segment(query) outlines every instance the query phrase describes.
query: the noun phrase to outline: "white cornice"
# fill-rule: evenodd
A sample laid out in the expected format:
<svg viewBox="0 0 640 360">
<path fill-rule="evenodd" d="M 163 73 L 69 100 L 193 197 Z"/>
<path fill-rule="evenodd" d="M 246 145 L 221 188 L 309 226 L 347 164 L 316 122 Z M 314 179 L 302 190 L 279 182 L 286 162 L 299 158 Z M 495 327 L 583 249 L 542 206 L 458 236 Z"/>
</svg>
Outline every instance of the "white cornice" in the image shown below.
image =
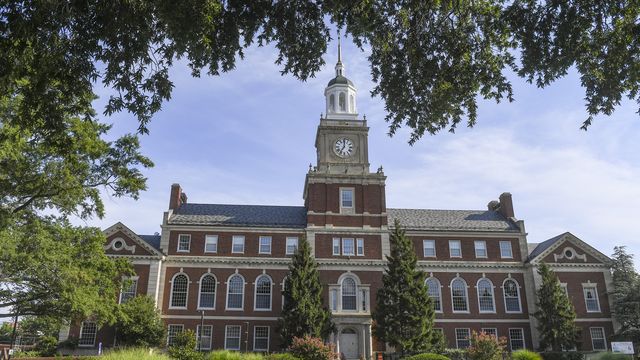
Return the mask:
<svg viewBox="0 0 640 360">
<path fill-rule="evenodd" d="M 567 232 L 559 239 L 547 249 L 529 261 L 533 264 L 537 264 L 541 262 L 546 257 L 551 254 L 559 248 L 561 244 L 563 244 L 568 241 L 569 241 L 578 246 L 582 250 L 599 260 L 603 263 L 597 265 L 606 267 L 612 260 L 608 257 L 590 245 L 580 239 L 571 233 Z M 595 264 L 572 264 L 564 263 L 561 265 L 573 265 L 592 266 Z M 556 263 L 549 263 L 549 265 L 559 265 Z"/>
<path fill-rule="evenodd" d="M 103 229 L 103 234 L 107 237 L 118 232 L 122 232 L 124 234 L 137 244 L 152 254 L 155 254 L 155 258 L 159 258 L 163 256 L 162 253 L 150 245 L 145 241 L 141 238 L 134 232 L 121 222 L 118 222 L 113 225 L 104 230 Z"/>
</svg>

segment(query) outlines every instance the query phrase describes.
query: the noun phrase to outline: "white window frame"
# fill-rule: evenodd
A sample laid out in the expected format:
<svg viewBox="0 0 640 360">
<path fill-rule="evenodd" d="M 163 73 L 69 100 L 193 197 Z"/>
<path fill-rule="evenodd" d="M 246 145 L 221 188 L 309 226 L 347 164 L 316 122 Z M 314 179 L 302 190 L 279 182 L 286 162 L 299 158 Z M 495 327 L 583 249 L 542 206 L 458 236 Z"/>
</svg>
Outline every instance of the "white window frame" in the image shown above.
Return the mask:
<svg viewBox="0 0 640 360">
<path fill-rule="evenodd" d="M 272 252 L 272 236 L 259 236 L 258 242 L 258 253 L 261 254 L 271 254 Z M 268 251 L 263 251 L 263 240 L 267 240 L 268 244 L 264 244 L 264 246 L 268 246 Z"/>
<path fill-rule="evenodd" d="M 340 282 L 340 307 L 341 311 L 346 312 L 358 312 L 359 303 L 358 298 L 359 296 L 358 291 L 359 287 L 359 283 L 357 279 L 353 277 L 349 276 L 343 278 Z M 352 280 L 354 284 L 354 292 L 355 292 L 353 296 L 355 299 L 355 309 L 345 309 L 344 304 L 344 295 L 343 291 L 344 287 L 344 282 L 348 280 Z"/>
<path fill-rule="evenodd" d="M 424 239 L 423 242 L 423 256 L 426 258 L 435 258 L 437 255 L 435 243 L 435 240 L 428 239 Z M 433 250 L 433 254 L 427 254 L 427 249 L 431 249 Z M 428 247 L 427 244 L 432 244 L 432 247 Z"/>
<path fill-rule="evenodd" d="M 297 237 L 286 237 L 286 247 L 285 251 L 286 255 L 294 255 L 296 250 L 298 249 L 299 243 L 299 238 Z M 295 247 L 294 247 L 293 251 L 290 251 L 290 241 L 295 243 Z"/>
<path fill-rule="evenodd" d="M 226 287 L 227 289 L 225 303 L 225 310 L 230 311 L 243 311 L 244 307 L 244 300 L 246 293 L 246 283 L 245 278 L 241 275 L 237 273 L 233 273 L 235 274 L 230 275 L 228 279 L 227 280 Z M 229 305 L 230 280 L 235 276 L 239 276 L 242 280 L 243 284 L 242 283 L 242 287 L 241 306 L 238 308 L 230 308 Z"/>
<path fill-rule="evenodd" d="M 478 307 L 479 313 L 496 313 L 495 291 L 495 288 L 491 280 L 485 277 L 483 277 L 478 280 L 476 284 L 476 290 L 478 301 Z M 491 291 L 492 306 L 492 310 L 483 310 L 481 307 L 481 300 L 480 302 L 481 296 L 479 286 L 479 285 L 481 281 L 488 281 Z"/>
<path fill-rule="evenodd" d="M 339 290 L 337 289 L 331 289 L 330 292 L 330 302 L 331 310 L 335 312 L 339 311 L 338 310 L 338 304 Z"/>
<path fill-rule="evenodd" d="M 469 293 L 468 289 L 469 287 L 467 283 L 463 278 L 459 277 L 455 277 L 451 282 L 449 288 L 450 286 L 450 291 L 452 310 L 453 313 L 470 313 L 469 298 Z M 455 310 L 454 299 L 453 290 L 453 286 L 454 281 L 458 280 L 458 279 L 462 281 L 464 285 L 465 294 L 466 306 L 466 310 Z"/>
<path fill-rule="evenodd" d="M 216 306 L 217 298 L 218 294 L 217 287 L 218 283 L 217 278 L 213 273 L 206 273 L 201 276 L 201 277 L 198 283 L 198 301 L 197 310 L 215 310 Z M 213 307 L 204 307 L 201 305 L 202 287 L 202 283 L 203 279 L 207 276 L 211 276 L 213 278 L 214 284 L 214 290 L 213 294 L 214 296 Z"/>
<path fill-rule="evenodd" d="M 199 350 L 210 350 L 212 349 L 213 337 L 213 325 L 206 325 L 200 326 L 202 325 L 198 324 L 196 330 L 196 348 Z M 210 336 L 202 335 L 200 335 L 201 329 L 207 329 L 208 327 Z M 205 338 L 205 340 L 208 336 L 208 346 L 203 346 L 202 344 L 198 345 L 199 342 L 200 344 L 201 339 Z"/>
<path fill-rule="evenodd" d="M 357 238 L 356 241 L 356 256 L 364 256 L 364 239 L 362 238 Z"/>
<path fill-rule="evenodd" d="M 343 210 L 351 212 L 355 209 L 355 189 L 352 187 L 341 187 L 339 190 L 339 197 L 340 195 L 339 201 L 341 213 Z M 345 206 L 344 204 L 343 193 L 345 193 L 346 192 L 350 192 L 351 194 L 351 206 Z"/>
<path fill-rule="evenodd" d="M 186 273 L 182 272 L 177 272 L 179 273 L 174 274 L 170 282 L 170 290 L 169 309 L 179 309 L 184 310 L 188 308 L 189 300 L 189 286 L 191 282 L 189 277 Z M 176 277 L 181 276 L 179 275 L 183 275 L 186 277 L 187 281 L 186 293 L 185 298 L 185 306 L 172 306 L 174 294 L 174 281 Z"/>
<path fill-rule="evenodd" d="M 470 328 L 455 328 L 454 333 L 455 331 L 456 347 L 458 349 L 464 349 L 468 348 L 471 344 L 471 333 Z M 467 333 L 466 340 L 469 344 L 469 346 L 460 348 L 462 347 L 459 346 L 459 341 L 465 340 L 458 337 L 458 334 L 459 336 L 458 330 L 466 330 Z"/>
<path fill-rule="evenodd" d="M 96 323 L 92 321 L 82 321 L 78 339 L 78 347 L 93 347 L 95 346 L 95 342 L 97 337 L 98 329 L 97 323 Z M 92 341 L 89 345 L 89 343 L 80 343 L 83 339 L 83 332 L 86 331 L 86 324 L 92 324 L 92 327 L 96 330 L 93 332 Z"/>
<path fill-rule="evenodd" d="M 502 259 L 513 259 L 513 249 L 511 241 L 501 241 L 499 242 L 500 250 L 500 255 Z M 504 250 L 503 245 L 506 245 L 504 244 L 508 245 L 509 254 L 507 257 L 504 253 Z"/>
<path fill-rule="evenodd" d="M 335 256 L 340 256 L 341 254 L 341 239 L 339 238 L 333 238 L 332 241 L 332 254 Z"/>
<path fill-rule="evenodd" d="M 354 238 L 342 238 L 342 251 L 343 251 L 342 255 L 345 256 L 355 256 L 356 252 L 355 246 L 356 246 Z M 352 253 L 347 253 L 346 250 L 347 246 L 346 245 L 347 241 L 350 241 L 352 246 L 350 247 L 354 250 L 353 251 Z"/>
<path fill-rule="evenodd" d="M 253 351 L 258 352 L 267 352 L 269 351 L 270 339 L 270 326 L 267 326 L 262 325 L 258 326 L 254 326 L 253 343 Z M 257 329 L 259 328 L 266 328 L 267 330 L 267 338 L 266 336 L 267 343 L 267 347 L 265 348 L 258 348 L 256 347 L 257 333 Z M 262 340 L 265 337 L 261 337 Z"/>
<path fill-rule="evenodd" d="M 462 251 L 461 240 L 449 240 L 449 254 L 450 258 L 462 258 Z M 452 253 L 452 250 L 456 248 L 451 245 L 457 243 L 458 245 L 459 255 L 455 255 L 455 257 Z"/>
<path fill-rule="evenodd" d="M 586 285 L 583 284 L 583 296 L 585 303 L 585 308 L 587 313 L 599 313 L 601 312 L 601 308 L 598 293 L 596 284 L 592 284 Z M 590 310 L 589 307 L 588 303 L 587 294 L 589 290 L 593 290 L 594 295 L 594 299 L 597 306 L 597 310 Z"/>
<path fill-rule="evenodd" d="M 608 348 L 607 340 L 606 339 L 606 335 L 604 327 L 590 327 L 589 329 L 592 346 L 593 351 L 606 351 Z M 604 344 L 604 348 L 596 348 L 594 342 L 593 330 L 596 330 L 594 329 L 599 329 L 602 333 L 602 337 L 601 339 L 599 338 L 595 340 L 602 340 Z"/>
<path fill-rule="evenodd" d="M 523 328 L 510 328 L 508 329 L 509 341 L 509 347 L 512 351 L 516 351 L 522 349 L 526 349 L 526 341 L 525 337 L 524 330 Z M 513 342 L 512 331 L 516 330 L 514 331 L 520 331 L 520 334 L 522 338 L 522 348 L 516 349 L 514 350 L 513 346 Z"/>
<path fill-rule="evenodd" d="M 139 277 L 137 276 L 133 276 L 129 277 L 125 276 L 122 278 L 123 284 L 122 282 L 119 298 L 118 300 L 119 304 L 123 304 L 123 295 L 126 294 L 130 294 L 132 295 L 125 300 L 129 301 L 128 300 L 136 297 L 137 293 L 137 289 Z M 127 281 L 131 281 L 131 287 L 133 290 L 133 292 L 127 291 L 126 293 L 124 290 L 124 282 L 129 282 Z"/>
<path fill-rule="evenodd" d="M 167 327 L 167 338 L 166 342 L 167 346 L 171 346 L 170 340 L 178 334 L 184 331 L 184 324 L 168 324 Z M 171 332 L 172 327 L 175 328 L 179 328 L 179 330 L 172 334 L 172 330 Z"/>
<path fill-rule="evenodd" d="M 475 258 L 488 258 L 488 254 L 487 245 L 486 241 L 482 240 L 475 240 L 474 243 Z M 484 255 L 479 255 L 479 250 L 483 250 L 484 251 Z M 477 245 L 481 245 L 480 247 Z"/>
<path fill-rule="evenodd" d="M 181 252 L 186 253 L 190 252 L 191 236 L 191 234 L 180 234 L 178 235 L 177 252 Z M 183 249 L 181 248 L 182 242 L 182 237 L 188 237 L 187 248 L 188 249 Z"/>
<path fill-rule="evenodd" d="M 486 334 L 496 336 L 494 337 L 498 338 L 498 329 L 496 328 L 481 328 L 481 332 L 484 332 Z M 492 332 L 491 334 L 486 331 L 488 330 Z"/>
<path fill-rule="evenodd" d="M 516 314 L 522 313 L 523 312 L 522 303 L 522 299 L 521 288 L 518 281 L 512 278 L 506 278 L 503 282 L 502 286 L 503 294 L 503 298 L 505 309 L 505 313 Z M 513 281 L 515 284 L 517 291 L 518 295 L 517 295 L 519 307 L 519 311 L 512 311 L 508 310 L 507 301 L 506 291 L 505 290 L 505 286 L 504 286 L 507 281 Z"/>
<path fill-rule="evenodd" d="M 264 274 L 260 274 L 256 279 L 254 283 L 254 311 L 261 311 L 259 312 L 267 311 L 271 311 L 273 306 L 273 288 L 274 284 L 273 280 L 270 275 Z M 269 282 L 270 282 L 269 297 L 269 307 L 267 308 L 257 308 L 258 286 L 258 281 L 264 277 L 268 278 Z M 265 294 L 260 294 L 263 295 L 267 295 Z"/>
<path fill-rule="evenodd" d="M 204 252 L 207 253 L 217 253 L 218 245 L 218 235 L 206 235 L 205 238 L 205 243 Z M 213 250 L 207 250 L 208 245 L 212 245 L 216 248 Z M 211 243 L 210 240 L 214 240 Z"/>
<path fill-rule="evenodd" d="M 227 325 L 226 324 L 225 329 L 224 350 L 232 350 L 239 351 L 241 350 L 242 334 L 242 326 L 240 325 Z M 237 340 L 238 338 L 238 347 L 236 348 L 231 348 L 227 346 L 227 342 L 230 328 L 239 328 Z"/>
<path fill-rule="evenodd" d="M 568 285 L 567 283 L 566 283 L 560 283 L 560 286 L 563 290 L 566 296 L 567 295 L 569 298 Z"/>
<path fill-rule="evenodd" d="M 439 308 L 440 309 L 436 309 L 434 306 L 434 311 L 437 313 L 442 313 L 443 311 L 442 291 L 442 286 L 440 282 L 436 277 L 432 276 L 431 276 L 425 280 L 425 285 L 426 283 L 428 287 L 428 284 L 429 280 L 433 280 L 437 283 L 436 287 L 438 288 Z"/>
<path fill-rule="evenodd" d="M 245 250 L 245 240 L 246 240 L 244 235 L 233 235 L 232 238 L 232 246 L 231 253 L 236 254 L 244 254 Z M 242 251 L 236 251 L 235 247 L 236 243 L 236 240 L 241 240 L 242 242 Z"/>
</svg>

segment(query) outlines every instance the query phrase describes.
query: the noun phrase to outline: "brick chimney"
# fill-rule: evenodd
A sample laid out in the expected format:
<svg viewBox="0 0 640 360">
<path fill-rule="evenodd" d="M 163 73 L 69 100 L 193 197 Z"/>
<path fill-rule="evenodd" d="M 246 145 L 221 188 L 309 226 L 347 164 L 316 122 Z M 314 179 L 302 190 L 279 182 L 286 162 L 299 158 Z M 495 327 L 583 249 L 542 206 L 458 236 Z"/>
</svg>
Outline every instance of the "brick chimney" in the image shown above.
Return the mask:
<svg viewBox="0 0 640 360">
<path fill-rule="evenodd" d="M 507 218 L 511 218 L 515 217 L 511 193 L 507 192 L 503 192 L 499 197 L 499 203 L 500 205 L 498 210 L 501 214 Z"/>
<path fill-rule="evenodd" d="M 182 204 L 187 203 L 187 197 L 185 193 L 183 193 L 180 184 L 176 183 L 174 183 L 171 187 L 169 207 L 170 210 L 175 210 L 179 208 Z"/>
</svg>

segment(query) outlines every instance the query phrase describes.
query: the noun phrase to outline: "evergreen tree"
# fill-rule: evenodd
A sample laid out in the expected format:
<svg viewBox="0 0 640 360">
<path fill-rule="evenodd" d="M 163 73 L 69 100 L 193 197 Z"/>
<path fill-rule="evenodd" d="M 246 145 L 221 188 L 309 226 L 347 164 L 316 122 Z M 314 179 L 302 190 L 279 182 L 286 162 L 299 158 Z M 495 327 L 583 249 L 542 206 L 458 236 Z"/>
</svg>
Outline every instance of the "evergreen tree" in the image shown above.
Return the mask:
<svg viewBox="0 0 640 360">
<path fill-rule="evenodd" d="M 635 270 L 633 260 L 633 255 L 627 253 L 625 247 L 614 247 L 612 268 L 613 274 L 613 310 L 615 318 L 620 324 L 620 328 L 616 334 L 616 339 L 633 341 L 637 347 L 640 342 L 640 277 Z"/>
<path fill-rule="evenodd" d="M 375 337 L 395 347 L 399 352 L 421 352 L 430 350 L 433 343 L 432 339 L 435 335 L 433 330 L 434 312 L 432 301 L 428 294 L 428 288 L 425 283 L 426 273 L 417 269 L 417 258 L 411 240 L 407 237 L 399 222 L 396 220 L 395 227 L 390 239 L 391 245 L 391 254 L 387 258 L 387 268 L 383 276 L 383 286 L 378 290 L 376 308 L 373 317 L 376 323 L 374 329 Z"/>
<path fill-rule="evenodd" d="M 307 336 L 326 338 L 334 329 L 330 312 L 323 304 L 323 287 L 320 280 L 317 264 L 311 254 L 311 248 L 304 235 L 300 240 L 297 251 L 293 256 L 285 283 L 284 296 L 284 304 L 282 316 L 279 320 L 279 330 L 283 347 L 288 347 L 296 336 L 300 338 Z"/>
<path fill-rule="evenodd" d="M 547 264 L 541 263 L 538 268 L 538 273 L 542 278 L 542 283 L 537 292 L 537 300 L 536 304 L 538 308 L 534 315 L 538 322 L 538 330 L 540 334 L 540 350 L 546 350 L 550 348 L 553 351 L 560 351 L 573 348 L 577 345 L 578 330 L 575 324 L 576 315 L 575 310 L 567 295 L 562 288 L 556 274 L 551 270 Z"/>
<path fill-rule="evenodd" d="M 120 311 L 118 320 L 116 324 L 117 330 L 116 336 L 120 345 L 127 345 L 139 347 L 154 347 L 162 345 L 166 339 L 165 328 L 160 311 L 156 308 L 154 300 L 149 296 L 137 296 L 130 299 L 120 306 Z"/>
</svg>

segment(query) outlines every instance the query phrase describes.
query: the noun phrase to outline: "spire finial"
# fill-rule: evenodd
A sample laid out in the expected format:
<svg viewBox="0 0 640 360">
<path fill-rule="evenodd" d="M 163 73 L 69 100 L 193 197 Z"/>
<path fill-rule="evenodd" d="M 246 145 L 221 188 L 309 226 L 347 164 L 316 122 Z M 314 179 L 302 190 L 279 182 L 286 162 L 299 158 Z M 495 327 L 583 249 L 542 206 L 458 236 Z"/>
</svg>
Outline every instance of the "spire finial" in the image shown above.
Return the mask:
<svg viewBox="0 0 640 360">
<path fill-rule="evenodd" d="M 344 67 L 341 61 L 341 41 L 340 30 L 338 30 L 338 60 L 336 64 L 335 71 L 336 69 L 336 76 L 344 76 Z"/>
</svg>

